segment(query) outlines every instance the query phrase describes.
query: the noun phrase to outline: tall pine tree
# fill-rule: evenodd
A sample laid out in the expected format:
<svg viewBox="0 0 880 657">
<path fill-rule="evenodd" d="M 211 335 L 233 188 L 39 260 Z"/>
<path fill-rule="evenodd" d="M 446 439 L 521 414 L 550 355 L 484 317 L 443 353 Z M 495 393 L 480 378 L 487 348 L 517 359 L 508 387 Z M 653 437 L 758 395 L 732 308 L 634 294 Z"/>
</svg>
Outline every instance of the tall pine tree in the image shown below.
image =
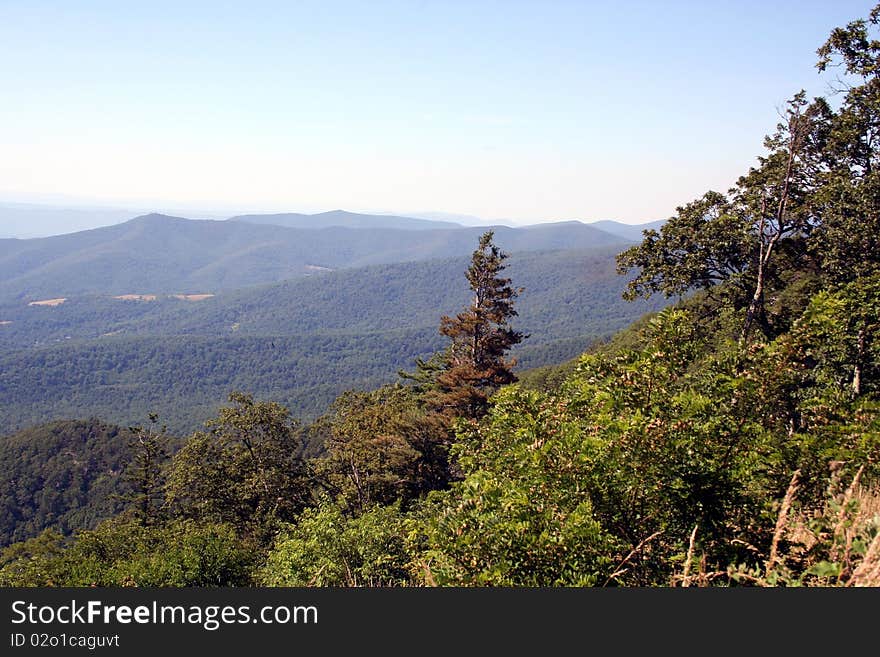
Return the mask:
<svg viewBox="0 0 880 657">
<path fill-rule="evenodd" d="M 470 306 L 454 317 L 445 316 L 441 318 L 440 333 L 450 338 L 451 342 L 443 360 L 443 367 L 437 371 L 434 388 L 426 393 L 426 400 L 429 407 L 448 418 L 463 417 L 469 419 L 479 419 L 487 412 L 489 398 L 500 386 L 517 381 L 512 369 L 516 361 L 506 359 L 507 352 L 527 336 L 511 328 L 509 321 L 518 314 L 513 305 L 514 300 L 523 289 L 511 287 L 511 279 L 500 276 L 508 256 L 493 243 L 494 231 L 488 231 L 481 236 L 478 247 L 474 252 L 466 276 L 474 296 Z"/>
</svg>

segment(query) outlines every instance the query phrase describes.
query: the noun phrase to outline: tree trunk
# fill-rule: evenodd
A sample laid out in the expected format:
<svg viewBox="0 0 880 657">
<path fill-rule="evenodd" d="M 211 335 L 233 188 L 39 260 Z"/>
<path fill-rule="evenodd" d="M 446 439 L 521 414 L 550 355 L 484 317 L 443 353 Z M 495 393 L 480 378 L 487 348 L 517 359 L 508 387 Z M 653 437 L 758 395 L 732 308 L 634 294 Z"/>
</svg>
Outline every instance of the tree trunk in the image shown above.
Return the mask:
<svg viewBox="0 0 880 657">
<path fill-rule="evenodd" d="M 789 127 L 788 155 L 785 172 L 782 181 L 782 187 L 777 206 L 774 212 L 775 225 L 770 225 L 771 236 L 764 247 L 765 231 L 767 227 L 766 219 L 768 214 L 767 201 L 766 197 L 762 198 L 760 213 L 759 236 L 760 245 L 755 292 L 749 306 L 739 342 L 744 343 L 747 339 L 756 316 L 764 317 L 764 323 L 766 327 L 766 317 L 764 313 L 764 292 L 766 273 L 775 244 L 779 241 L 787 229 L 785 220 L 794 170 L 795 154 L 802 144 L 804 125 L 799 114 L 789 118 Z"/>
<path fill-rule="evenodd" d="M 740 338 L 740 342 L 745 342 L 749 335 L 756 316 L 762 311 L 763 303 L 763 292 L 764 284 L 763 267 L 759 264 L 757 281 L 754 294 L 751 300 L 747 311 Z"/>
<path fill-rule="evenodd" d="M 854 397 L 860 396 L 861 392 L 862 364 L 864 356 L 866 335 L 866 331 L 864 325 L 858 330 L 857 343 L 857 348 L 854 371 L 852 385 L 852 390 Z"/>
</svg>

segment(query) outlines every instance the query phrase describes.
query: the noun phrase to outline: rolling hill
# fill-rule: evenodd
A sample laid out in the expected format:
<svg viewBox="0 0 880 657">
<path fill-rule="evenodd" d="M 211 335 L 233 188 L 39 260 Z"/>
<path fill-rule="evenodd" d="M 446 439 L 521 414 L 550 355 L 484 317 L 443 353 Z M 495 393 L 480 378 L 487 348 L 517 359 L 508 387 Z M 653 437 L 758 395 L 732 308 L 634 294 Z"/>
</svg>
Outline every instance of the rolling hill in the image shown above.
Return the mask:
<svg viewBox="0 0 880 657">
<path fill-rule="evenodd" d="M 427 230 L 444 230 L 462 228 L 461 224 L 448 221 L 433 220 L 391 215 L 373 215 L 354 213 L 341 210 L 313 214 L 290 213 L 241 215 L 230 218 L 229 221 L 257 224 L 267 224 L 293 228 L 312 229 L 335 227 L 366 229 Z"/>
<path fill-rule="evenodd" d="M 665 223 L 665 220 L 658 220 L 640 224 L 625 224 L 620 222 L 608 220 L 602 220 L 588 223 L 588 225 L 628 241 L 639 242 L 643 239 L 643 230 L 659 230 L 661 226 Z"/>
<path fill-rule="evenodd" d="M 371 387 L 393 379 L 397 371 L 443 347 L 444 341 L 437 331 L 440 315 L 457 312 L 468 300 L 465 257 L 341 270 L 264 286 L 221 293 L 197 302 L 157 295 L 154 301 L 123 300 L 107 296 L 72 297 L 57 306 L 30 306 L 23 302 L 0 304 L 0 342 L 0 423 L 9 430 L 38 422 L 95 414 L 120 423 L 143 422 L 148 412 L 156 411 L 176 430 L 189 431 L 211 415 L 230 390 L 238 389 L 282 401 L 297 414 L 312 416 L 321 412 L 338 393 L 353 387 Z M 517 327 L 534 335 L 516 352 L 523 368 L 565 361 L 661 303 L 625 303 L 620 297 L 624 282 L 614 273 L 614 248 L 522 253 L 512 255 L 507 272 L 525 290 L 518 300 Z"/>
<path fill-rule="evenodd" d="M 436 327 L 440 316 L 458 311 L 469 299 L 463 274 L 469 259 L 461 257 L 418 262 L 398 263 L 334 271 L 273 284 L 228 291 L 196 301 L 169 295 L 151 294 L 136 296 L 89 295 L 73 296 L 56 305 L 11 301 L 0 303 L 0 349 L 16 349 L 73 340 L 120 336 L 197 335 L 221 337 L 239 335 L 270 336 L 319 332 L 346 333 Z M 523 328 L 550 340 L 580 336 L 585 333 L 605 335 L 648 308 L 620 300 L 623 282 L 615 273 L 613 248 L 514 253 L 510 259 L 507 273 L 525 291 L 517 303 Z"/>
<path fill-rule="evenodd" d="M 214 292 L 310 275 L 317 271 L 467 255 L 472 251 L 484 227 L 414 230 L 336 227 L 304 229 L 239 221 L 190 220 L 153 214 L 139 217 L 122 224 L 47 238 L 24 240 L 0 240 L 0 299 L 36 300 L 85 294 L 190 293 Z M 621 238 L 576 221 L 523 228 L 496 227 L 496 243 L 509 252 L 598 247 L 625 243 Z"/>
</svg>

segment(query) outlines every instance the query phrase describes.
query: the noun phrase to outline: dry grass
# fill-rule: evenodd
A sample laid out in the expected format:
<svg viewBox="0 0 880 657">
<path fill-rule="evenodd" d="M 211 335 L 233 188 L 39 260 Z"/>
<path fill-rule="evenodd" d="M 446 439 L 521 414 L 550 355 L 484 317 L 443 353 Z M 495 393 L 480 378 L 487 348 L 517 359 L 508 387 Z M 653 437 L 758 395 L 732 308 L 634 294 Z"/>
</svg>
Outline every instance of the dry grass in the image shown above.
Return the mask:
<svg viewBox="0 0 880 657">
<path fill-rule="evenodd" d="M 657 531 L 644 539 L 629 552 L 617 566 L 614 571 L 606 580 L 603 585 L 603 587 L 608 586 L 612 580 L 625 574 L 629 569 L 627 566 L 631 559 L 641 552 L 652 540 L 663 534 L 663 531 Z"/>
<path fill-rule="evenodd" d="M 689 587 L 691 583 L 690 571 L 694 553 L 695 541 L 696 536 L 699 525 L 696 524 L 691 533 L 689 539 L 689 545 L 681 579 L 681 587 Z"/>
<path fill-rule="evenodd" d="M 778 546 L 787 525 L 789 513 L 798 488 L 798 479 L 800 475 L 800 470 L 796 470 L 793 474 L 783 500 L 777 520 L 773 537 L 769 556 L 766 566 L 766 573 L 769 574 L 776 564 L 778 557 Z"/>
<path fill-rule="evenodd" d="M 874 538 L 869 547 L 864 557 L 853 572 L 847 584 L 850 586 L 863 587 L 880 587 L 880 532 Z"/>
<path fill-rule="evenodd" d="M 870 489 L 861 488 L 855 493 L 854 498 L 858 506 L 856 517 L 856 521 L 864 524 L 872 519 L 880 519 L 880 488 Z"/>
<path fill-rule="evenodd" d="M 869 490 L 860 487 L 855 493 L 853 497 L 857 504 L 857 510 L 854 520 L 854 526 L 866 526 L 872 522 L 877 526 L 878 530 L 860 563 L 855 567 L 847 585 L 860 587 L 864 586 L 875 587 L 880 587 L 880 488 Z"/>
<path fill-rule="evenodd" d="M 820 586 L 880 586 L 880 486 L 866 487 L 861 483 L 864 468 L 860 468 L 845 488 L 840 469 L 833 467 L 828 500 L 824 509 L 819 512 L 791 514 L 791 509 L 796 495 L 797 477 L 793 477 L 780 510 L 764 577 L 746 577 L 757 585 L 767 585 L 776 580 L 771 575 L 787 574 L 805 585 Z M 809 569 L 823 562 L 836 565 L 837 574 L 822 576 L 806 574 Z M 783 536 L 787 537 L 789 546 L 785 554 L 780 551 Z"/>
</svg>

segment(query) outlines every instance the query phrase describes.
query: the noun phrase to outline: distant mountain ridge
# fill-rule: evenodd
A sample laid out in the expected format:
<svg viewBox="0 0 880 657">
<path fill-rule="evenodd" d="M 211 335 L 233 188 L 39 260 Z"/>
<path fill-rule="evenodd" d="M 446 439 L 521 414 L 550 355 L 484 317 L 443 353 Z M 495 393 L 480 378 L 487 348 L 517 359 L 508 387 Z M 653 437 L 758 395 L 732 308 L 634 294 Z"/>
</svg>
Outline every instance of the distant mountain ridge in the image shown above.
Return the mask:
<svg viewBox="0 0 880 657">
<path fill-rule="evenodd" d="M 625 224 L 620 222 L 609 220 L 601 220 L 586 224 L 608 233 L 612 234 L 629 241 L 637 242 L 642 240 L 644 230 L 659 230 L 665 222 L 665 220 L 658 220 L 640 224 Z"/>
<path fill-rule="evenodd" d="M 464 228 L 462 224 L 446 221 L 423 219 L 392 215 L 375 215 L 354 213 L 342 210 L 335 210 L 327 212 L 312 214 L 291 213 L 269 214 L 251 214 L 232 217 L 227 221 L 257 224 L 267 224 L 295 228 L 313 229 L 333 227 L 358 228 L 378 228 L 404 230 L 427 230 Z"/>
<path fill-rule="evenodd" d="M 0 299 L 36 300 L 80 294 L 203 293 L 274 282 L 315 274 L 317 268 L 334 269 L 470 255 L 485 227 L 427 228 L 422 229 L 329 227 L 323 228 L 297 228 L 245 221 L 192 220 L 151 213 L 117 225 L 46 238 L 0 240 Z M 624 246 L 628 240 L 577 221 L 520 228 L 494 226 L 496 243 L 508 252 L 593 248 L 614 245 Z"/>
<path fill-rule="evenodd" d="M 504 219 L 485 219 L 473 215 L 442 212 L 396 212 L 360 213 L 343 210 L 315 213 L 291 212 L 241 212 L 231 217 L 231 211 L 195 209 L 133 209 L 88 204 L 57 205 L 41 203 L 28 203 L 0 200 L 0 239 L 30 239 L 84 231 L 125 222 L 136 216 L 155 212 L 172 216 L 185 216 L 191 219 L 240 221 L 280 225 L 289 227 L 320 228 L 331 226 L 366 228 L 384 227 L 405 230 L 417 230 L 501 225 L 519 227 L 526 225 L 523 221 Z M 637 225 L 627 224 L 611 220 L 585 221 L 583 223 L 629 239 L 640 239 L 642 229 L 659 227 L 663 221 L 654 221 Z"/>
</svg>

